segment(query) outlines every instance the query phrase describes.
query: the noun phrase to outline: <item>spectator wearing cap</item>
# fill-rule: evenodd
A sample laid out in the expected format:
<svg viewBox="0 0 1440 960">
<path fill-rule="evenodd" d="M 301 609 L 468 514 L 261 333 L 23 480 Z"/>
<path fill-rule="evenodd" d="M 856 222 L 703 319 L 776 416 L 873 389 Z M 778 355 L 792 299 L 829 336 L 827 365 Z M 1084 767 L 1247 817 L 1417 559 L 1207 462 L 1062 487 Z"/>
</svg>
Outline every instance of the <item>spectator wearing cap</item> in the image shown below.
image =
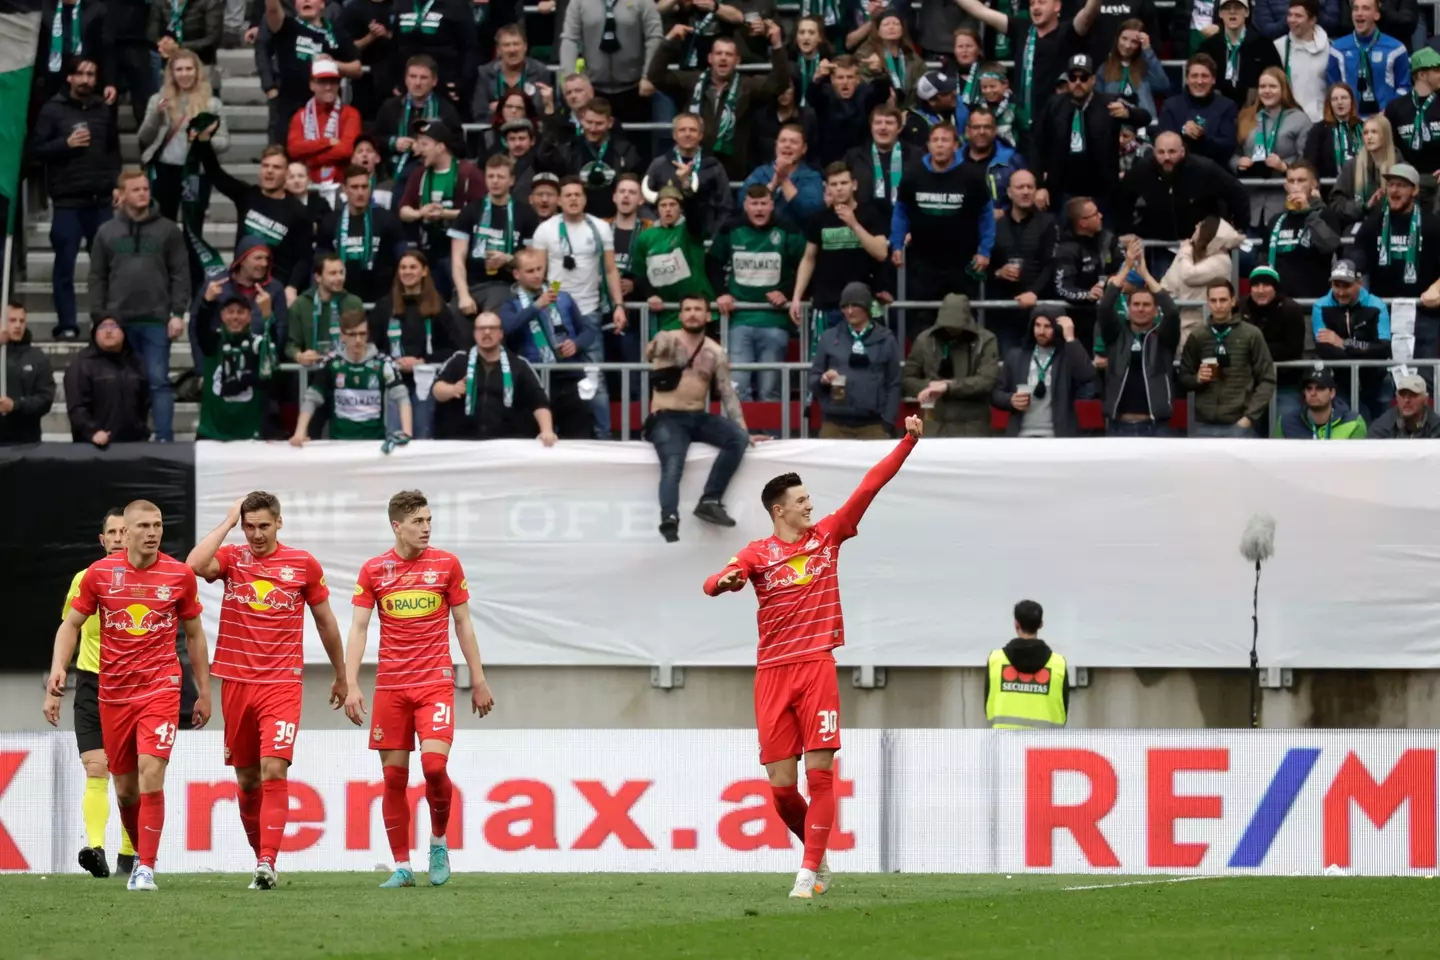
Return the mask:
<svg viewBox="0 0 1440 960">
<path fill-rule="evenodd" d="M 953 124 L 957 130 L 963 130 L 965 122 L 968 118 L 968 108 L 959 102 L 957 79 L 954 74 L 941 70 L 933 70 L 926 73 L 917 83 L 914 105 L 905 112 L 901 138 L 917 150 L 923 151 L 928 145 L 929 130 L 941 122 Z"/>
<path fill-rule="evenodd" d="M 71 360 L 64 373 L 66 411 L 71 427 L 73 441 L 103 448 L 111 443 L 142 442 L 150 438 L 148 385 L 142 359 L 126 341 L 120 324 L 112 318 L 94 326 L 91 333 L 91 342 L 80 354 Z M 46 382 L 51 382 L 48 360 L 45 365 L 46 378 L 36 385 L 42 388 Z M 7 355 L 13 361 L 18 355 L 13 339 Z"/>
<path fill-rule="evenodd" d="M 1186 153 L 1205 157 L 1227 167 L 1235 150 L 1238 109 L 1230 99 L 1216 92 L 1217 64 L 1210 56 L 1200 53 L 1191 57 L 1185 64 L 1185 90 L 1167 98 L 1161 109 L 1158 125 L 1160 132 L 1170 132 L 1182 136 Z"/>
<path fill-rule="evenodd" d="M 1151 115 L 1119 97 L 1097 92 L 1094 65 L 1088 54 L 1078 54 L 1069 59 L 1066 76 L 1069 96 L 1054 100 L 1043 117 L 1038 119 L 1033 129 L 1034 145 L 1029 158 L 1040 186 L 1036 203 L 1044 209 L 1053 204 L 1060 210 L 1071 197 L 1088 196 L 1102 212 L 1114 212 L 1119 183 L 1120 132 L 1123 125 L 1149 126 Z"/>
<path fill-rule="evenodd" d="M 1201 42 L 1198 52 L 1211 58 L 1218 67 L 1218 93 L 1231 101 L 1238 112 L 1253 101 L 1261 73 L 1268 67 L 1284 67 L 1272 40 L 1249 24 L 1250 0 L 1220 0 L 1218 17 L 1223 29 Z"/>
<path fill-rule="evenodd" d="M 642 181 L 642 194 L 647 202 L 654 203 L 661 188 L 668 184 L 693 193 L 699 198 L 707 234 L 712 235 L 720 231 L 732 212 L 733 201 L 729 183 L 729 175 L 719 159 L 702 147 L 707 123 L 699 114 L 681 113 L 672 120 L 673 149 L 655 157 L 648 168 Z"/>
<path fill-rule="evenodd" d="M 811 365 L 809 388 L 822 409 L 821 438 L 870 440 L 891 438 L 898 417 L 901 394 L 901 346 L 888 328 L 873 321 L 874 301 L 870 289 L 860 282 L 847 283 L 840 300 L 845 323 L 829 328 L 820 336 Z"/>
<path fill-rule="evenodd" d="M 1295 98 L 1314 125 L 1324 123 L 1328 85 L 1326 77 L 1330 56 L 1331 40 L 1326 27 L 1317 22 L 1320 15 L 1320 0 L 1257 0 L 1254 12 L 1255 22 L 1267 37 L 1273 37 L 1274 46 L 1292 86 Z M 1338 21 L 1339 0 L 1325 0 L 1329 13 Z M 1265 10 L 1270 12 L 1269 29 L 1266 29 Z"/>
<path fill-rule="evenodd" d="M 814 146 L 816 161 L 823 165 L 842 159 L 850 148 L 866 139 L 870 113 L 875 107 L 888 103 L 892 90 L 888 74 L 881 70 L 870 80 L 861 80 L 861 62 L 851 55 L 843 55 L 832 61 L 823 59 L 811 80 L 807 93 L 807 104 L 816 114 L 819 138 Z"/>
<path fill-rule="evenodd" d="M 1369 279 L 1369 291 L 1386 302 L 1396 299 L 1422 299 L 1416 315 L 1414 357 L 1430 360 L 1440 355 L 1440 305 L 1423 303 L 1423 294 L 1440 275 L 1440 217 L 1417 204 L 1420 182 L 1419 172 L 1410 164 L 1395 164 L 1384 176 L 1385 202 L 1362 222 L 1356 241 L 1356 268 Z"/>
<path fill-rule="evenodd" d="M 1082 344 L 1092 344 L 1095 324 L 1095 306 L 1104 294 L 1104 278 L 1116 271 L 1125 259 L 1120 238 L 1106 226 L 1104 216 L 1095 201 L 1088 197 L 1078 196 L 1068 201 L 1064 209 L 1067 225 L 1060 235 L 1053 254 L 1054 287 L 1058 296 L 1067 302 L 1069 315 L 1075 320 Z"/>
<path fill-rule="evenodd" d="M 958 148 L 958 133 L 949 124 L 941 123 L 930 130 L 927 155 L 905 172 L 892 213 L 890 246 L 895 267 L 907 265 L 908 296 L 919 301 L 935 301 L 955 292 L 974 293 L 989 266 L 995 231 L 994 207 L 984 169 L 963 163 Z"/>
<path fill-rule="evenodd" d="M 517 181 L 515 192 L 518 197 L 525 197 L 540 224 L 556 215 L 559 209 L 559 178 L 554 174 L 547 171 L 533 173 L 528 192 L 522 193 Z"/>
<path fill-rule="evenodd" d="M 824 209 L 824 187 L 822 175 L 805 161 L 807 150 L 804 128 L 799 124 L 786 124 L 777 136 L 774 162 L 760 165 L 745 179 L 744 188 L 759 185 L 769 191 L 774 201 L 776 218 L 789 229 L 802 230 Z"/>
<path fill-rule="evenodd" d="M 752 112 L 775 102 L 790 81 L 789 65 L 779 25 L 766 20 L 770 45 L 770 69 L 763 73 L 738 73 L 739 50 L 733 38 L 716 36 L 711 45 L 704 70 L 671 70 L 671 64 L 680 60 L 686 39 L 694 28 L 686 24 L 678 24 L 672 28 L 647 67 L 646 78 L 653 87 L 669 95 L 682 110 L 699 114 L 704 120 L 703 150 L 718 156 L 730 179 L 742 179 L 751 169 L 749 149 Z"/>
<path fill-rule="evenodd" d="M 999 379 L 992 396 L 992 406 L 1010 414 L 1005 436 L 1048 438 L 1075 436 L 1080 432 L 1073 402 L 1083 387 L 1094 382 L 1095 370 L 1086 349 L 1077 338 L 1074 321 L 1059 306 L 1036 306 L 1032 312 L 1029 330 L 1020 345 L 1009 351 L 1002 362 Z"/>
<path fill-rule="evenodd" d="M 374 129 L 389 176 L 402 188 L 411 171 L 421 164 L 415 152 L 415 125 L 423 121 L 438 121 L 454 131 L 460 129 L 461 118 L 455 106 L 450 100 L 435 93 L 439 71 L 434 59 L 421 53 L 406 60 L 403 80 L 405 93 L 389 98 L 380 106 Z"/>
<path fill-rule="evenodd" d="M 1332 291 L 1312 306 L 1312 328 L 1317 356 L 1325 360 L 1382 360 L 1391 358 L 1391 314 L 1385 302 L 1372 291 L 1361 286 L 1362 274 L 1355 264 L 1343 260 L 1336 263 L 1331 276 Z M 1389 401 L 1390 378 L 1384 368 L 1360 371 L 1360 401 L 1373 418 Z M 1344 379 L 1347 388 L 1351 379 L 1348 373 Z M 1417 341 L 1419 319 L 1417 315 Z"/>
<path fill-rule="evenodd" d="M 1254 267 L 1249 276 L 1249 292 L 1240 309 L 1241 318 L 1262 330 L 1273 361 L 1278 364 L 1301 360 L 1306 354 L 1307 342 L 1311 340 L 1310 317 L 1307 310 L 1284 292 L 1279 274 L 1271 266 Z M 1293 369 L 1276 367 L 1276 400 L 1278 415 L 1282 417 L 1298 408 L 1300 403 L 1299 374 Z"/>
<path fill-rule="evenodd" d="M 1240 176 L 1253 179 L 1282 179 L 1289 165 L 1302 159 L 1304 142 L 1311 129 L 1311 122 L 1294 98 L 1283 68 L 1267 67 L 1259 77 L 1257 99 L 1241 111 L 1237 124 L 1237 155 L 1231 159 L 1231 168 Z M 1253 190 L 1249 216 L 1238 224 L 1244 227 L 1265 222 L 1283 208 L 1283 192 L 1267 189 Z"/>
<path fill-rule="evenodd" d="M 1338 215 L 1323 202 L 1317 171 L 1308 160 L 1299 160 L 1289 165 L 1285 173 L 1284 208 L 1262 226 L 1261 235 L 1266 238 L 1264 261 L 1283 281 L 1286 292 L 1300 298 L 1311 299 L 1323 296 L 1329 290 L 1329 276 L 1332 257 L 1341 246 L 1341 227 Z"/>
<path fill-rule="evenodd" d="M 573 0 L 564 9 L 563 24 L 559 33 L 560 75 L 567 77 L 577 72 L 578 62 L 583 55 L 585 70 L 597 91 L 609 99 L 623 123 L 649 120 L 650 100 L 656 86 L 644 77 L 647 64 L 653 66 L 660 57 L 664 34 L 660 12 L 654 3 L 617 3 L 604 0 Z"/>
<path fill-rule="evenodd" d="M 1367 118 L 1384 111 L 1390 101 L 1409 92 L 1411 80 L 1409 58 L 1404 42 L 1379 31 L 1380 0 L 1351 0 L 1350 11 L 1353 33 L 1332 40 L 1326 80 L 1331 83 L 1344 82 L 1357 92 L 1357 112 L 1360 117 Z"/>
<path fill-rule="evenodd" d="M 1367 433 L 1367 439 L 1440 439 L 1440 418 L 1428 404 L 1428 390 L 1425 380 L 1417 374 L 1408 373 L 1395 377 L 1396 395 L 1396 405 L 1385 412 L 1369 426 Z"/>
<path fill-rule="evenodd" d="M 1265 424 L 1276 381 L 1276 371 L 1264 336 L 1259 329 L 1241 319 L 1237 313 L 1234 289 L 1229 279 L 1212 283 L 1207 292 L 1210 321 L 1191 335 L 1182 348 L 1178 376 L 1183 388 L 1193 394 L 1193 424 L 1189 436 L 1204 438 L 1255 438 L 1257 424 Z"/>
<path fill-rule="evenodd" d="M 902 388 L 906 396 L 914 396 L 923 407 L 937 437 L 987 437 L 991 435 L 991 401 L 1000 370 L 996 336 L 975 323 L 968 298 L 962 294 L 950 294 L 942 301 L 935 324 L 916 337 L 902 368 Z"/>
<path fill-rule="evenodd" d="M 1007 36 L 1014 55 L 1016 80 L 1017 119 L 1020 131 L 1029 131 L 1044 115 L 1044 109 L 1052 94 L 1050 79 L 1062 74 L 1071 57 L 1085 51 L 1086 39 L 1100 12 L 1101 0 L 1088 0 L 1067 20 L 1062 18 L 1062 0 L 1031 0 L 1028 17 L 994 10 L 982 0 L 956 0 L 964 12 L 993 31 Z"/>
<path fill-rule="evenodd" d="M 334 60 L 318 59 L 313 62 L 311 70 L 311 99 L 291 117 L 287 143 L 290 159 L 306 164 L 312 181 L 316 183 L 339 183 L 353 152 L 355 140 L 361 132 L 361 117 L 354 108 L 339 102 L 340 70 Z"/>
<path fill-rule="evenodd" d="M 1188 154 L 1181 135 L 1163 132 L 1156 139 L 1154 152 L 1149 156 L 1139 159 L 1122 182 L 1116 224 L 1118 230 L 1132 232 L 1148 240 L 1162 240 L 1174 243 L 1191 237 L 1199 223 L 1210 216 L 1219 216 L 1233 223 L 1244 223 L 1249 214 L 1250 196 L 1238 180 L 1223 167 L 1204 156 Z M 1160 272 L 1159 266 L 1153 258 L 1151 267 Z"/>
<path fill-rule="evenodd" d="M 407 224 L 421 224 L 419 248 L 426 253 L 435 285 L 444 299 L 449 300 L 454 294 L 448 229 L 466 205 L 487 195 L 484 175 L 472 161 L 457 158 L 452 151 L 457 141 L 452 131 L 439 121 L 425 121 L 418 127 L 414 150 L 423 162 L 423 168 L 411 175 L 400 203 L 400 220 Z"/>
<path fill-rule="evenodd" d="M 203 324 L 196 327 L 197 343 L 203 358 L 202 371 L 203 382 L 197 439 L 228 441 L 261 439 L 267 393 L 263 386 L 273 378 L 277 351 L 271 327 L 267 322 L 258 333 L 252 328 L 252 303 L 247 297 L 235 292 L 220 303 L 220 327 Z"/>
<path fill-rule="evenodd" d="M 1180 313 L 1172 298 L 1148 270 L 1138 241 L 1132 241 L 1121 269 L 1107 279 L 1105 291 L 1097 310 L 1097 327 L 1107 361 L 1104 395 L 1107 435 L 1152 438 L 1168 435 L 1164 424 L 1173 416 L 1172 372 L 1180 337 Z M 1130 272 L 1138 273 L 1141 282 L 1126 296 Z"/>
<path fill-rule="evenodd" d="M 284 143 L 296 112 L 304 107 L 313 77 L 313 65 L 323 59 L 335 63 L 339 74 L 355 80 L 363 76 L 359 50 L 352 39 L 326 10 L 324 0 L 297 0 L 289 10 L 282 0 L 264 0 L 263 30 L 257 40 L 256 53 L 257 65 L 261 66 L 262 81 L 270 106 L 270 143 Z M 272 57 L 276 68 L 272 75 L 273 88 L 264 82 Z"/>
<path fill-rule="evenodd" d="M 1049 294 L 1054 273 L 1053 264 L 1057 235 L 1055 217 L 1049 212 L 1039 210 L 1035 203 L 1035 178 L 1031 170 L 1019 169 L 1008 178 L 1007 189 L 1008 207 L 996 222 L 996 235 L 987 283 L 987 295 L 996 299 L 1013 299 L 1017 309 L 994 310 L 987 312 L 987 328 L 996 332 L 1002 355 L 1020 343 L 1030 312 L 1040 299 Z M 972 121 L 987 114 L 978 111 L 971 114 Z"/>
<path fill-rule="evenodd" d="M 1396 96 L 1384 109 L 1384 114 L 1391 124 L 1395 145 L 1404 161 L 1433 179 L 1440 170 L 1440 94 L 1440 53 L 1429 47 L 1422 47 L 1409 56 L 1413 86 L 1410 96 Z"/>
<path fill-rule="evenodd" d="M 687 296 L 701 296 L 708 302 L 715 297 L 707 272 L 705 244 L 706 235 L 695 194 L 688 195 L 671 184 L 661 189 L 656 205 L 658 221 L 636 237 L 630 251 L 630 270 L 636 278 L 644 278 L 641 288 L 647 296 L 651 314 L 662 330 L 680 329 L 679 307 L 664 307 L 666 303 L 677 303 Z"/>
<path fill-rule="evenodd" d="M 1275 424 L 1273 435 L 1276 439 L 1298 439 L 1331 440 L 1364 439 L 1367 435 L 1365 422 L 1359 415 L 1336 405 L 1336 380 L 1328 369 L 1320 367 L 1304 374 L 1301 379 L 1302 403 L 1299 408 L 1282 415 Z"/>
<path fill-rule="evenodd" d="M 356 138 L 351 164 L 363 168 L 371 177 L 371 204 L 377 208 L 391 211 L 394 198 L 394 182 L 382 163 L 379 142 L 375 136 L 363 133 Z"/>
</svg>

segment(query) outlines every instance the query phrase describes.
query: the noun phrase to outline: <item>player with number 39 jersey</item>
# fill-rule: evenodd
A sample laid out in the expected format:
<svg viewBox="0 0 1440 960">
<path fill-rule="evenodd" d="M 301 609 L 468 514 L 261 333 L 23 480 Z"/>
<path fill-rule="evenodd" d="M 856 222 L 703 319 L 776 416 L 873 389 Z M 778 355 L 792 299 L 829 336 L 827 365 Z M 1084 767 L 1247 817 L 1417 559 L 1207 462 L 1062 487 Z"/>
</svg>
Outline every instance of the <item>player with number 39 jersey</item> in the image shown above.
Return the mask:
<svg viewBox="0 0 1440 960">
<path fill-rule="evenodd" d="M 429 880 L 436 887 L 448 881 L 450 871 L 446 841 L 452 790 L 446 766 L 454 734 L 454 672 L 450 654 L 449 631 L 453 619 L 457 640 L 470 673 L 472 710 L 483 718 L 493 707 L 468 609 L 469 593 L 461 563 L 455 555 L 429 546 L 432 516 L 426 498 L 418 491 L 403 491 L 390 499 L 389 516 L 396 547 L 362 565 L 353 593 L 354 612 L 346 650 L 347 715 L 358 727 L 364 724 L 365 707 L 358 681 L 371 615 L 378 608 L 380 615 L 380 642 L 370 739 L 370 748 L 379 751 L 384 778 L 382 813 L 396 867 L 383 889 L 415 885 L 409 859 L 412 837 L 407 791 L 410 755 L 418 735 L 431 823 Z"/>
</svg>

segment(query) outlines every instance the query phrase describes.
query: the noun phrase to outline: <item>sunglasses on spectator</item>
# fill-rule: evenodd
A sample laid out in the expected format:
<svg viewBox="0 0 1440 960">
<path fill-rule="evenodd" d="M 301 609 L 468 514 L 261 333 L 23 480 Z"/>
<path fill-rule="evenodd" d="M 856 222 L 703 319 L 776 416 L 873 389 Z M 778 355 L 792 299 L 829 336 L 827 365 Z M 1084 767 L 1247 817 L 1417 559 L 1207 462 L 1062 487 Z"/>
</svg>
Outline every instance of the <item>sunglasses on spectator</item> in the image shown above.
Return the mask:
<svg viewBox="0 0 1440 960">
<path fill-rule="evenodd" d="M 1079 72 L 1071 72 L 1067 78 L 1069 83 L 1080 83 L 1087 82 L 1094 74 Z"/>
</svg>

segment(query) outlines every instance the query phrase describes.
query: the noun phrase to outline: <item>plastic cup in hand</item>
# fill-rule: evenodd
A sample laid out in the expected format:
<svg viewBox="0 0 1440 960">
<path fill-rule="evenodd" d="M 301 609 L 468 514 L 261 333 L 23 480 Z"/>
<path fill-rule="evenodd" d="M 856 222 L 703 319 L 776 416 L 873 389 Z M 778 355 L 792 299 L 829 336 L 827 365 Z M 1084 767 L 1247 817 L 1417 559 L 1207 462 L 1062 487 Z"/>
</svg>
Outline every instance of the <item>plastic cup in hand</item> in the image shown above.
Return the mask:
<svg viewBox="0 0 1440 960">
<path fill-rule="evenodd" d="M 846 394 L 846 389 L 847 377 L 844 375 L 836 375 L 831 382 L 831 387 L 832 397 L 837 401 L 844 401 Z"/>
</svg>

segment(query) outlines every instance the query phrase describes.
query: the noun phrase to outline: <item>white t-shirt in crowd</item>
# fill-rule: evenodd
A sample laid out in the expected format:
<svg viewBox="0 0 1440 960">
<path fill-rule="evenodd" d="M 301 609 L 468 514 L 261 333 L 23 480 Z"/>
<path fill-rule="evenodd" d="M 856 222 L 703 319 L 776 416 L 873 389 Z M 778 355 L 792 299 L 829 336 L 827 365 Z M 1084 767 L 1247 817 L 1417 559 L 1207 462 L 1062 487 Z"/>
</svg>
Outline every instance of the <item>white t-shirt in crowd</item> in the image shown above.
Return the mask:
<svg viewBox="0 0 1440 960">
<path fill-rule="evenodd" d="M 604 277 L 604 251 L 614 251 L 613 232 L 609 224 L 599 218 L 586 214 L 584 223 L 565 223 L 568 245 L 562 243 L 560 229 L 564 214 L 557 214 L 540 224 L 530 241 L 529 246 L 546 250 L 548 255 L 547 279 L 560 281 L 562 291 L 569 294 L 583 314 L 596 314 L 601 308 L 600 290 Z M 563 266 L 566 254 L 573 256 L 575 268 L 569 271 Z M 601 246 L 595 247 L 597 235 Z"/>
</svg>

